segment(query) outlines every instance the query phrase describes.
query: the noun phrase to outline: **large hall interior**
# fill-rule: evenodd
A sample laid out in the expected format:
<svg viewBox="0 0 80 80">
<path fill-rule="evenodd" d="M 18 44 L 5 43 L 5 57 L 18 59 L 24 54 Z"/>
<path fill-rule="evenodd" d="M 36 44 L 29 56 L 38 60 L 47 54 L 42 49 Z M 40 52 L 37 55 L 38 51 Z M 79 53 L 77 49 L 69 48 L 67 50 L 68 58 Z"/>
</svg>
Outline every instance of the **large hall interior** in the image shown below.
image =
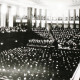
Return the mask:
<svg viewBox="0 0 80 80">
<path fill-rule="evenodd" d="M 0 80 L 80 80 L 80 0 L 0 0 Z"/>
</svg>

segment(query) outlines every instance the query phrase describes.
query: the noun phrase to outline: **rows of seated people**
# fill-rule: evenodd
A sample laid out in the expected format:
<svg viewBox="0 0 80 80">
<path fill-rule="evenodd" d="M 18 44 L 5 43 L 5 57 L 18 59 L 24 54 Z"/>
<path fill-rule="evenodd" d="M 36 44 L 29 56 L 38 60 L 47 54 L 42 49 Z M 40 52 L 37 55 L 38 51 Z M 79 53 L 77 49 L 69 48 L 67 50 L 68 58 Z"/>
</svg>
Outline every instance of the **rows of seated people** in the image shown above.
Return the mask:
<svg viewBox="0 0 80 80">
<path fill-rule="evenodd" d="M 45 40 L 33 39 L 29 40 L 28 46 L 29 45 L 34 45 L 38 46 L 36 45 L 41 46 L 52 46 L 53 42 L 53 40 L 48 40 L 50 39 Z"/>
<path fill-rule="evenodd" d="M 72 36 L 76 35 L 79 31 L 79 29 L 75 29 L 65 28 L 52 28 L 53 36 L 59 40 L 61 42 L 63 42 L 65 40 L 69 40 Z M 34 28 L 34 32 L 35 32 L 40 35 L 48 39 L 49 39 L 50 36 L 48 30 L 45 28 Z"/>
<path fill-rule="evenodd" d="M 66 40 L 69 40 L 70 39 L 78 33 L 79 33 L 79 29 L 71 29 L 65 28 L 67 29 L 54 29 L 52 30 L 53 34 L 54 37 L 58 39 L 56 40 L 60 40 L 58 41 L 62 42 Z"/>
<path fill-rule="evenodd" d="M 0 28 L 0 32 L 3 33 L 8 32 L 6 33 L 15 32 L 26 32 L 28 30 L 26 28 L 22 28 L 17 26 L 15 27 L 2 27 Z"/>
<path fill-rule="evenodd" d="M 64 44 L 66 46 L 68 46 L 68 44 L 71 48 L 76 49 L 80 49 L 80 31 L 77 35 L 76 33 L 75 36 L 73 36 L 70 40 L 66 41 L 65 39 Z"/>
<path fill-rule="evenodd" d="M 50 37 L 49 33 L 46 28 L 33 28 L 32 30 L 36 33 L 43 37 L 47 39 L 51 38 Z"/>
<path fill-rule="evenodd" d="M 42 47 L 44 48 L 30 47 L 20 47 L 16 48 L 3 51 L 0 54 L 0 78 L 1 78 L 5 76 L 11 80 L 70 80 L 70 79 L 76 68 L 79 62 L 80 58 L 80 51 L 78 50 L 63 50 L 57 49 L 59 50 L 49 48 L 45 47 L 47 48 Z"/>
<path fill-rule="evenodd" d="M 74 37 L 79 33 L 79 29 L 78 28 L 74 29 L 66 28 L 52 28 L 52 33 L 54 40 L 56 39 L 60 47 L 61 45 L 61 48 L 65 48 L 64 47 L 76 49 L 80 47 L 78 47 L 79 45 L 79 39 L 77 38 L 78 39 L 78 43 L 73 41 L 72 42 L 73 37 Z M 46 41 L 47 40 L 52 39 L 50 38 L 51 36 L 47 30 L 48 29 L 40 28 L 34 28 L 34 32 L 44 37 L 45 37 Z M 36 40 L 30 40 L 30 43 L 35 44 L 40 43 L 38 42 L 42 43 L 42 41 Z M 45 43 L 47 41 L 44 42 L 43 40 L 44 45 Z"/>
<path fill-rule="evenodd" d="M 73 38 L 68 41 L 64 41 L 63 43 L 59 43 L 59 41 L 55 39 L 53 40 L 43 40 L 35 39 L 31 39 L 29 40 L 27 45 L 30 46 L 41 46 L 46 47 L 44 46 L 49 47 L 53 47 L 57 49 L 74 49 L 72 50 L 76 49 L 80 49 L 80 44 L 75 42 L 76 40 L 74 41 L 73 42 Z M 77 40 L 78 41 L 78 38 Z"/>
<path fill-rule="evenodd" d="M 59 42 L 63 42 L 66 38 L 67 39 L 69 40 L 72 36 L 77 34 L 79 31 L 79 29 L 75 29 L 65 28 L 52 28 L 53 36 L 59 40 L 61 41 Z M 49 40 L 49 33 L 46 28 L 34 28 L 34 31 L 44 37 L 48 38 Z"/>
<path fill-rule="evenodd" d="M 70 40 L 68 42 L 72 41 L 74 44 L 77 44 L 77 49 L 80 49 L 80 32 L 76 35 Z"/>
</svg>

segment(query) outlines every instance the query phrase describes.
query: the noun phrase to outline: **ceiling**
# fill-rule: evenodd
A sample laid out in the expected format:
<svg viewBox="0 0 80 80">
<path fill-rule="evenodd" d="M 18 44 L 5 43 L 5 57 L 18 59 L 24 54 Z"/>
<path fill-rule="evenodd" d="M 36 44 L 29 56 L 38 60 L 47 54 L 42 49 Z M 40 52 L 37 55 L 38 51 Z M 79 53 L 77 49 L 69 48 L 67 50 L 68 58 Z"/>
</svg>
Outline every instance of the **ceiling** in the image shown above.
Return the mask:
<svg viewBox="0 0 80 80">
<path fill-rule="evenodd" d="M 3 2 L 17 5 L 18 4 L 22 5 L 23 4 L 25 6 L 38 7 L 47 8 L 51 8 L 49 9 L 53 8 L 57 8 L 55 7 L 60 8 L 65 7 L 65 9 L 67 5 L 67 7 L 70 6 L 80 6 L 80 0 L 0 0 L 0 2 Z"/>
<path fill-rule="evenodd" d="M 72 0 L 29 0 L 38 4 L 42 4 L 43 5 L 48 6 L 59 3 L 70 4 L 72 3 Z"/>
<path fill-rule="evenodd" d="M 59 4 L 63 5 L 72 6 L 80 6 L 80 0 L 29 0 L 39 5 L 47 7 L 51 7 L 49 8 L 53 7 L 53 4 L 54 6 Z"/>
</svg>

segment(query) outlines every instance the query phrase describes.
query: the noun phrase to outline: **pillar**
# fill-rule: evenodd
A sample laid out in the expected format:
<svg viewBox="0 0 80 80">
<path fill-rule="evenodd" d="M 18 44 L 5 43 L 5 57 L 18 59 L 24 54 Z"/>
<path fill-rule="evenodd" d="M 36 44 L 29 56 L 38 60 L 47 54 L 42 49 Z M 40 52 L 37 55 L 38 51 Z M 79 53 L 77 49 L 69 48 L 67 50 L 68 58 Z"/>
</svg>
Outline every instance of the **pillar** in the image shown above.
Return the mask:
<svg viewBox="0 0 80 80">
<path fill-rule="evenodd" d="M 1 27 L 6 27 L 6 19 L 7 7 L 6 5 L 2 4 L 1 7 Z"/>
<path fill-rule="evenodd" d="M 70 28 L 70 10 L 68 10 L 68 28 Z"/>
<path fill-rule="evenodd" d="M 74 28 L 76 28 L 75 19 L 76 21 L 76 9 L 74 9 Z"/>
<path fill-rule="evenodd" d="M 80 29 L 80 8 L 79 10 L 79 31 Z"/>
<path fill-rule="evenodd" d="M 45 10 L 45 29 L 47 26 L 47 10 Z"/>
<path fill-rule="evenodd" d="M 9 27 L 9 16 L 10 8 L 12 7 L 8 6 L 7 8 L 6 19 L 6 27 Z"/>
<path fill-rule="evenodd" d="M 64 14 L 62 17 L 62 28 L 64 28 Z"/>
<path fill-rule="evenodd" d="M 34 16 L 35 22 L 34 27 L 36 27 L 36 19 L 37 15 L 36 17 L 37 9 L 35 7 L 34 12 Z"/>
<path fill-rule="evenodd" d="M 10 8 L 9 15 L 9 27 L 13 27 L 13 15 L 12 12 L 13 14 L 12 8 Z"/>
<path fill-rule="evenodd" d="M 1 25 L 1 3 L 0 5 L 0 27 Z"/>
<path fill-rule="evenodd" d="M 41 29 L 42 24 L 41 15 L 42 10 L 40 9 L 39 8 L 39 12 L 40 22 L 39 26 Z"/>
<path fill-rule="evenodd" d="M 30 7 L 28 7 L 28 28 L 31 28 L 32 26 L 32 8 Z"/>
<path fill-rule="evenodd" d="M 17 7 L 12 7 L 13 19 L 13 27 L 16 27 L 16 19 L 17 11 Z"/>
<path fill-rule="evenodd" d="M 8 10 L 6 16 L 6 26 L 9 27 L 13 27 L 13 16 L 12 12 L 13 14 L 11 6 L 8 6 Z"/>
</svg>

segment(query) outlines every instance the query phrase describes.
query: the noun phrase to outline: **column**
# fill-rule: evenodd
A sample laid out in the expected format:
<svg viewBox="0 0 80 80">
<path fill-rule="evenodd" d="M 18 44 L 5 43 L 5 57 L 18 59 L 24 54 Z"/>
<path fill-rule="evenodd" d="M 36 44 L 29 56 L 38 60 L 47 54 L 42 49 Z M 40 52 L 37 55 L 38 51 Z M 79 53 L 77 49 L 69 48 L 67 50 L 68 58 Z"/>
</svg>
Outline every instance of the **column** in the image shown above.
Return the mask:
<svg viewBox="0 0 80 80">
<path fill-rule="evenodd" d="M 35 7 L 34 11 L 34 15 L 35 21 L 34 27 L 36 27 L 36 17 L 37 9 Z"/>
<path fill-rule="evenodd" d="M 38 8 L 36 8 L 36 27 L 38 28 L 40 25 L 40 12 Z"/>
<path fill-rule="evenodd" d="M 76 28 L 75 19 L 76 21 L 76 9 L 74 9 L 74 28 Z"/>
<path fill-rule="evenodd" d="M 68 28 L 70 28 L 70 10 L 68 10 Z"/>
<path fill-rule="evenodd" d="M 12 6 L 9 11 L 9 27 L 13 27 L 14 23 L 14 20 L 15 10 L 13 10 Z M 13 13 L 14 13 L 14 14 L 13 15 Z"/>
<path fill-rule="evenodd" d="M 11 8 L 9 5 L 7 8 L 6 19 L 6 26 L 9 27 L 10 27 L 9 25 L 10 21 L 9 23 L 10 19 L 9 21 L 10 16 L 10 12 Z"/>
<path fill-rule="evenodd" d="M 62 17 L 62 28 L 64 28 L 64 14 Z"/>
<path fill-rule="evenodd" d="M 79 10 L 79 31 L 80 29 L 80 8 Z"/>
<path fill-rule="evenodd" d="M 7 10 L 7 6 L 3 4 L 2 6 L 1 4 L 1 27 L 6 27 L 6 16 Z"/>
<path fill-rule="evenodd" d="M 34 29 L 35 25 L 35 8 L 32 8 L 32 26 Z"/>
<path fill-rule="evenodd" d="M 47 26 L 47 10 L 45 10 L 45 29 Z"/>
<path fill-rule="evenodd" d="M 45 28 L 45 9 L 42 9 L 41 16 L 41 27 Z"/>
<path fill-rule="evenodd" d="M 32 8 L 30 7 L 28 7 L 28 28 L 31 28 L 32 26 Z"/>
<path fill-rule="evenodd" d="M 1 3 L 0 5 L 0 27 L 1 25 Z"/>
<path fill-rule="evenodd" d="M 43 26 L 42 25 L 42 24 L 41 20 L 42 22 L 41 18 L 41 14 L 42 10 L 40 9 L 39 11 L 40 15 L 39 13 L 40 21 L 39 27 Z"/>
<path fill-rule="evenodd" d="M 13 5 L 12 9 L 13 21 L 13 27 L 16 27 L 16 19 L 17 11 L 17 7 L 14 7 Z"/>
</svg>

